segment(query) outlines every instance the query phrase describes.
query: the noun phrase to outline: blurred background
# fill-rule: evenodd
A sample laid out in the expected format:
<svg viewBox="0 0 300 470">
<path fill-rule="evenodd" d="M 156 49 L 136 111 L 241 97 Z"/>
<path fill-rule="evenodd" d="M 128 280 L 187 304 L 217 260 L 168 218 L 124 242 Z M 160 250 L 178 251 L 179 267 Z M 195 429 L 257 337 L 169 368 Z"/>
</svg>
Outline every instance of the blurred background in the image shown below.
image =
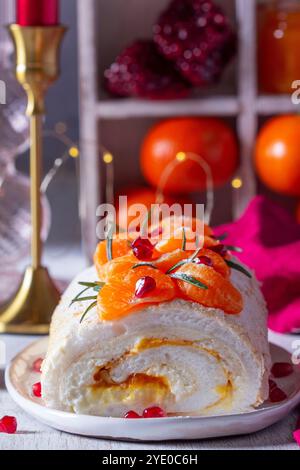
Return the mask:
<svg viewBox="0 0 300 470">
<path fill-rule="evenodd" d="M 212 219 L 213 225 L 219 225 L 238 218 L 256 194 L 265 194 L 288 209 L 295 221 L 299 218 L 300 183 L 298 145 L 300 130 L 297 102 L 292 100 L 296 80 L 300 80 L 300 2 L 296 0 L 173 0 L 110 0 L 61 0 L 61 20 L 69 29 L 63 44 L 61 78 L 48 93 L 44 157 L 45 176 L 67 150 L 67 156 L 47 188 L 44 203 L 45 221 L 44 236 L 51 259 L 72 253 L 84 260 L 81 254 L 82 241 L 85 255 L 90 259 L 96 243 L 96 208 L 99 203 L 125 193 L 133 202 L 153 203 L 163 172 L 171 161 L 177 162 L 165 188 L 166 199 L 172 202 L 205 202 L 205 178 L 200 166 L 188 159 L 189 152 L 203 157 L 212 169 L 216 201 Z M 28 131 L 24 120 L 25 98 L 14 79 L 11 42 L 3 26 L 14 20 L 14 0 L 1 0 L 1 78 L 7 85 L 7 104 L 0 105 L 1 127 L 1 228 L 0 234 L 2 254 L 15 263 L 26 254 L 28 234 L 28 205 L 26 201 L 26 180 L 21 179 L 28 174 Z M 14 223 L 24 223 L 24 242 L 21 248 L 8 229 Z"/>
</svg>

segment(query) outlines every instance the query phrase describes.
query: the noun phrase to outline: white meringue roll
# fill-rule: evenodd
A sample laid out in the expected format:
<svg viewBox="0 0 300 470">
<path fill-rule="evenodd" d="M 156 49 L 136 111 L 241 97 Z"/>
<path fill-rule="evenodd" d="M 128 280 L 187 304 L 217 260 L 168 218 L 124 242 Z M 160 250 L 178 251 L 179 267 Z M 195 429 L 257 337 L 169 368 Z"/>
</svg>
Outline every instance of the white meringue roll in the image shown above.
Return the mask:
<svg viewBox="0 0 300 470">
<path fill-rule="evenodd" d="M 179 299 L 146 307 L 114 322 L 100 321 L 96 308 L 92 309 L 81 324 L 80 319 L 89 302 L 74 303 L 70 308 L 70 303 L 80 290 L 79 281 L 97 281 L 96 269 L 90 268 L 76 278 L 68 288 L 54 314 L 51 327 L 49 348 L 42 367 L 42 397 L 47 407 L 82 414 L 121 417 L 130 409 L 140 413 L 149 406 L 161 406 L 169 415 L 210 415 L 243 412 L 259 405 L 268 397 L 268 382 L 270 359 L 267 336 L 265 303 L 255 278 L 249 279 L 241 273 L 233 271 L 231 281 L 241 292 L 244 302 L 244 308 L 240 315 L 229 315 L 218 309 L 208 308 L 196 303 Z"/>
</svg>

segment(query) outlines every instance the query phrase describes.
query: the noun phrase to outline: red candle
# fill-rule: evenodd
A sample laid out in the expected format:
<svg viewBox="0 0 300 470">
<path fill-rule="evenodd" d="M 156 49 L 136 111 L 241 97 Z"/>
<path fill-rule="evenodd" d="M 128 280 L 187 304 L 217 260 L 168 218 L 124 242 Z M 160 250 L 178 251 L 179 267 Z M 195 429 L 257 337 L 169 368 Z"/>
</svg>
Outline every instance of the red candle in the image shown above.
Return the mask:
<svg viewBox="0 0 300 470">
<path fill-rule="evenodd" d="M 59 0 L 16 0 L 17 22 L 20 26 L 53 26 L 59 24 Z"/>
</svg>

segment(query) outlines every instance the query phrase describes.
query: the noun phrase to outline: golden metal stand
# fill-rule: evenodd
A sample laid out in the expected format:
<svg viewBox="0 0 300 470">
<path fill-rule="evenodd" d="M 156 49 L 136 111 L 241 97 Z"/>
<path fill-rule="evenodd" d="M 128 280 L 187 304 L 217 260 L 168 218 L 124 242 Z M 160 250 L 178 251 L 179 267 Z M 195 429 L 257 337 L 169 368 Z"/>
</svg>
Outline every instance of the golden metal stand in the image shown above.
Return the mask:
<svg viewBox="0 0 300 470">
<path fill-rule="evenodd" d="M 14 298 L 5 305 L 0 311 L 0 333 L 39 334 L 47 334 L 52 313 L 59 301 L 60 295 L 47 270 L 41 263 L 42 254 L 41 229 L 41 199 L 40 194 L 42 155 L 42 121 L 45 110 L 44 98 L 48 88 L 59 76 L 59 50 L 66 28 L 62 26 L 46 27 L 24 27 L 13 24 L 8 27 L 14 41 L 16 53 L 16 75 L 18 80 L 27 92 L 28 100 L 27 115 L 30 116 L 31 126 L 30 168 L 31 184 L 31 201 L 32 235 L 31 247 L 32 263 L 27 269 L 20 287 Z"/>
</svg>

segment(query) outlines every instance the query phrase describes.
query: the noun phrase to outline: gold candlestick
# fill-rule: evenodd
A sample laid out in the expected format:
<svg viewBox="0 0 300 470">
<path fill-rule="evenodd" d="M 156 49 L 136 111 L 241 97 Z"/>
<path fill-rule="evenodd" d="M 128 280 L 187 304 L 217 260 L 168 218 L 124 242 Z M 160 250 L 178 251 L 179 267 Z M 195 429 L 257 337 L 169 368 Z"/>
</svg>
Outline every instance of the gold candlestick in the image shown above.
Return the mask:
<svg viewBox="0 0 300 470">
<path fill-rule="evenodd" d="M 66 28 L 62 26 L 46 27 L 25 27 L 14 24 L 9 26 L 9 30 L 14 41 L 16 53 L 16 75 L 18 80 L 27 92 L 28 98 L 27 114 L 30 118 L 31 147 L 30 151 L 31 203 L 32 231 L 31 250 L 32 261 L 30 266 L 26 269 L 23 280 L 14 298 L 7 303 L 0 311 L 0 333 L 41 334 L 48 333 L 51 316 L 60 299 L 60 295 L 46 268 L 42 266 L 41 215 L 41 200 L 40 193 L 42 158 L 42 120 L 45 113 L 45 104 L 44 100 L 48 87 L 59 77 L 59 50 Z"/>
</svg>

